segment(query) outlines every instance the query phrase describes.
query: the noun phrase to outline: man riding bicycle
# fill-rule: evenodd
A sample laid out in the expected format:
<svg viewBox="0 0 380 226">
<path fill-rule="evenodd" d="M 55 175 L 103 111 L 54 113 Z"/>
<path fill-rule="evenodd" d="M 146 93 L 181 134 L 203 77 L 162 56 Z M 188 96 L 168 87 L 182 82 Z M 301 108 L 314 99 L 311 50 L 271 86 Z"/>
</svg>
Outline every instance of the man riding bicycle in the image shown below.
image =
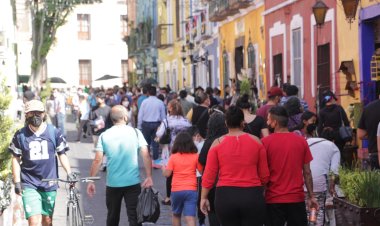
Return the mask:
<svg viewBox="0 0 380 226">
<path fill-rule="evenodd" d="M 52 219 L 55 203 L 57 184 L 55 183 L 42 182 L 41 180 L 45 178 L 58 178 L 58 164 L 56 154 L 67 174 L 72 177 L 70 165 L 67 157 L 65 153 L 69 150 L 66 140 L 61 131 L 53 126 L 46 123 L 46 115 L 44 106 L 42 102 L 37 100 L 31 100 L 25 104 L 25 114 L 26 126 L 16 132 L 9 147 L 9 151 L 13 154 L 12 165 L 13 180 L 15 184 L 15 193 L 22 196 L 23 204 L 26 217 L 30 226 L 39 225 L 47 226 L 52 225 Z"/>
</svg>

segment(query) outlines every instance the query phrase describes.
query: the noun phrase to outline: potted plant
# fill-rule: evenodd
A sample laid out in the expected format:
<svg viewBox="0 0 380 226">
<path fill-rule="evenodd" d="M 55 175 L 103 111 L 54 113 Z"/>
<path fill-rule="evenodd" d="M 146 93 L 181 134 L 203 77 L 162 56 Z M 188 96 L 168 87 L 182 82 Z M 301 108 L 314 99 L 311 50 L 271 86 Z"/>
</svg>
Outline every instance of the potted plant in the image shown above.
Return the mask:
<svg viewBox="0 0 380 226">
<path fill-rule="evenodd" d="M 351 169 L 345 168 L 341 168 L 339 176 L 340 187 L 346 198 L 342 198 L 334 197 L 335 214 L 337 225 L 352 226 L 360 225 L 371 226 L 376 226 L 380 225 L 380 191 L 379 187 L 380 183 L 380 171 L 370 170 L 364 170 L 357 168 Z"/>
</svg>

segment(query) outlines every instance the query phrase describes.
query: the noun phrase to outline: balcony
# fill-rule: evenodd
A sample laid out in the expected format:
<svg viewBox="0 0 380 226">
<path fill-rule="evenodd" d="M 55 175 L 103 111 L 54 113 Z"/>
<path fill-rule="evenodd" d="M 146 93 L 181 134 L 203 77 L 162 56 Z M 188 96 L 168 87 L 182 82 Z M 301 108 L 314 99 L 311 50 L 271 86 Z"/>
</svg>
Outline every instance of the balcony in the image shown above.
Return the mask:
<svg viewBox="0 0 380 226">
<path fill-rule="evenodd" d="M 239 13 L 239 9 L 245 8 L 249 6 L 254 1 L 252 0 L 211 0 L 213 1 L 209 1 L 209 14 L 210 12 L 209 20 L 213 22 L 217 22 L 221 21 L 225 19 L 229 16 L 235 15 L 235 14 Z"/>
<path fill-rule="evenodd" d="M 174 25 L 172 24 L 159 24 L 156 28 L 156 32 L 155 30 L 156 36 L 155 34 L 156 40 L 156 45 L 154 45 L 158 48 L 163 49 L 173 46 L 173 38 L 170 39 L 169 36 L 171 32 L 169 32 L 169 27 Z M 173 32 L 173 29 L 172 30 Z"/>
<path fill-rule="evenodd" d="M 210 1 L 209 4 L 209 20 L 213 22 L 218 22 L 223 20 L 227 17 L 228 1 L 229 0 L 221 0 L 217 1 Z"/>
<path fill-rule="evenodd" d="M 229 4 L 231 9 L 233 10 L 237 10 L 249 7 L 254 1 L 255 0 L 229 0 Z"/>
</svg>

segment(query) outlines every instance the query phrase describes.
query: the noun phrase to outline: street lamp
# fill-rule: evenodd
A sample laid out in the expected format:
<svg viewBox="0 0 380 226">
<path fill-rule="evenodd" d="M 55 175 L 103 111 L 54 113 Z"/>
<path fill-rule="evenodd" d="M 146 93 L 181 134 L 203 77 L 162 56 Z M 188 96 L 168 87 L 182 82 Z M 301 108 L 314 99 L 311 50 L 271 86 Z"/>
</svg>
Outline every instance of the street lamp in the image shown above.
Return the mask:
<svg viewBox="0 0 380 226">
<path fill-rule="evenodd" d="M 196 71 L 197 63 L 202 62 L 206 65 L 207 69 L 207 74 L 208 72 L 208 51 L 205 51 L 204 54 L 194 57 L 194 52 L 193 54 L 194 46 L 194 45 L 191 41 L 188 45 L 187 51 L 186 52 L 186 47 L 184 44 L 182 47 L 181 54 L 181 58 L 184 64 L 186 64 L 186 60 L 188 56 L 190 60 L 190 64 L 192 64 L 193 68 L 193 75 L 192 73 L 193 79 L 193 87 L 195 91 L 196 85 Z"/>
<path fill-rule="evenodd" d="M 325 23 L 326 11 L 327 13 L 328 8 L 326 4 L 321 0 L 317 0 L 313 7 L 312 8 L 313 13 L 316 21 L 317 26 L 320 27 Z"/>
<path fill-rule="evenodd" d="M 342 2 L 343 7 L 347 22 L 351 24 L 355 19 L 357 9 L 359 2 L 359 0 L 341 0 Z"/>
</svg>

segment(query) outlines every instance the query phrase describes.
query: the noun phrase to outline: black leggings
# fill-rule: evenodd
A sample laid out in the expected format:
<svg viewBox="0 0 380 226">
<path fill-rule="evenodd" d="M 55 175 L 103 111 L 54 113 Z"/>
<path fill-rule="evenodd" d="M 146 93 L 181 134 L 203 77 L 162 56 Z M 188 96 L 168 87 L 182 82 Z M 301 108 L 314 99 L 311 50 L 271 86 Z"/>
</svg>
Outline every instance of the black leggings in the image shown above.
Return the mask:
<svg viewBox="0 0 380 226">
<path fill-rule="evenodd" d="M 166 197 L 170 198 L 171 194 L 172 181 L 173 175 L 173 173 L 171 176 L 166 178 Z"/>
<path fill-rule="evenodd" d="M 215 207 L 217 216 L 222 226 L 261 226 L 264 224 L 266 215 L 265 208 L 264 191 L 263 187 L 251 187 L 247 188 L 237 187 L 217 187 L 215 195 Z"/>
</svg>

